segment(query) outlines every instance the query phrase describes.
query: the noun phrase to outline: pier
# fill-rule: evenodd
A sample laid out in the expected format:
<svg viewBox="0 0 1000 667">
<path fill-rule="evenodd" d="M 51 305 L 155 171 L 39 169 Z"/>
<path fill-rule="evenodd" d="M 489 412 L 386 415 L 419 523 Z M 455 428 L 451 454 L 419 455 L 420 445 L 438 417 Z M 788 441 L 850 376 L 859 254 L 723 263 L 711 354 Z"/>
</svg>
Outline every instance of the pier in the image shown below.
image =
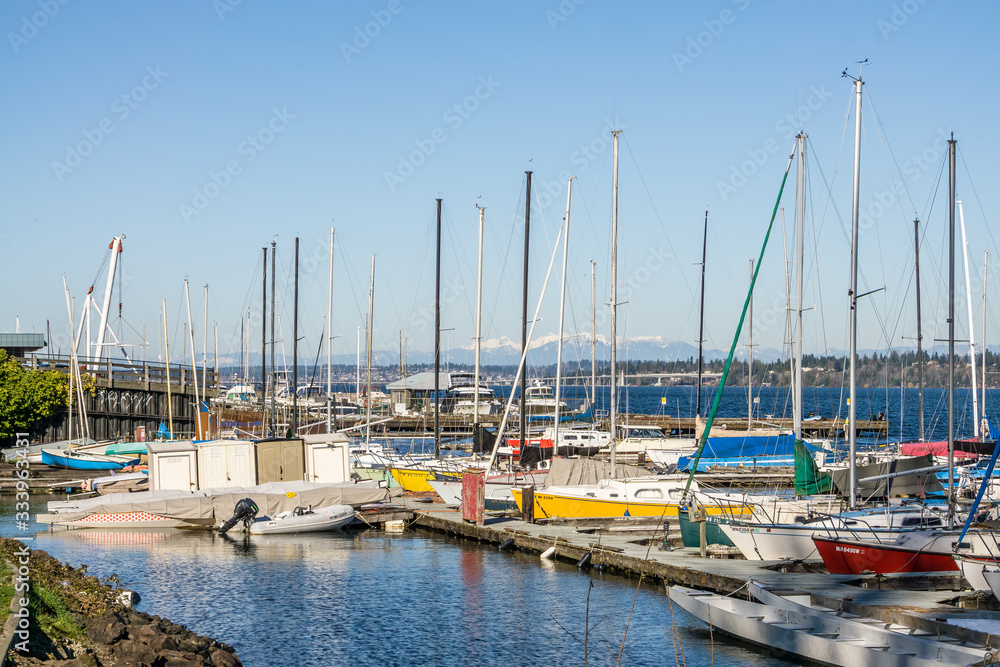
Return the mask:
<svg viewBox="0 0 1000 667">
<path fill-rule="evenodd" d="M 77 358 L 84 385 L 84 407 L 91 438 L 97 440 L 134 438 L 139 427 L 144 427 L 148 438 L 152 438 L 161 423 L 168 423 L 172 416 L 174 436 L 195 437 L 195 381 L 198 385 L 197 395 L 203 400 L 218 396 L 218 379 L 214 368 L 192 374 L 190 366 L 170 365 L 109 359 L 100 360 Z M 46 426 L 43 432 L 31 433 L 33 442 L 49 442 L 68 439 L 68 410 L 63 408 Z M 43 371 L 55 371 L 70 375 L 71 359 L 67 356 L 33 356 L 17 360 L 25 367 Z M 79 407 L 74 400 L 74 437 L 79 437 L 76 413 Z"/>
<path fill-rule="evenodd" d="M 829 574 L 821 564 L 733 559 L 725 551 L 718 557 L 700 557 L 698 549 L 678 547 L 679 535 L 670 531 L 677 528 L 676 519 L 666 525 L 650 517 L 527 523 L 512 515 L 491 514 L 481 526 L 463 520 L 459 509 L 412 498 L 400 499 L 412 513 L 411 528 L 476 541 L 489 548 L 513 549 L 540 554 L 554 546 L 554 558 L 583 567 L 593 567 L 635 579 L 660 580 L 666 591 L 673 584 L 724 594 L 746 595 L 744 588 L 751 579 L 773 590 L 810 592 L 814 600 L 825 606 L 884 621 L 1000 648 L 1000 638 L 948 623 L 946 616 L 954 620 L 957 616 L 982 617 L 984 611 L 997 604 L 991 597 L 961 589 L 965 581 L 958 574 L 914 579 Z"/>
</svg>

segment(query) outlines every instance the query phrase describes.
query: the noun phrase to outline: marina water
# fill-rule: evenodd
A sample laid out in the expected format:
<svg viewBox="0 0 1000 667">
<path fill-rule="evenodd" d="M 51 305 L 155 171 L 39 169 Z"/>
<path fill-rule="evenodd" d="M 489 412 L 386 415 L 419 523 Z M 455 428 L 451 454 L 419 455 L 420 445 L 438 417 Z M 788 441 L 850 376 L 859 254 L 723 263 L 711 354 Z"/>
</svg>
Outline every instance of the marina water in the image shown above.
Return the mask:
<svg viewBox="0 0 1000 667">
<path fill-rule="evenodd" d="M 573 564 L 541 562 L 535 554 L 508 552 L 419 530 L 398 534 L 369 531 L 340 535 L 221 536 L 209 531 L 46 530 L 32 522 L 26 532 L 15 526 L 13 498 L 0 498 L 0 533 L 5 537 L 33 537 L 31 544 L 75 566 L 85 564 L 97 576 L 115 575 L 142 596 L 141 610 L 166 617 L 235 647 L 244 664 L 253 667 L 277 665 L 584 665 L 586 640 L 588 665 L 615 665 L 625 636 L 621 665 L 793 665 L 764 650 L 753 650 L 726 639 L 669 602 L 661 582 L 638 582 L 606 573 L 578 570 Z M 896 441 L 902 411 L 904 438 L 916 438 L 916 390 L 859 390 L 858 416 L 885 411 L 891 423 L 890 436 Z M 643 387 L 628 389 L 628 411 L 689 416 L 693 411 L 693 387 Z M 806 389 L 803 410 L 825 418 L 846 415 L 846 398 L 840 389 Z M 925 391 L 928 440 L 946 437 L 944 391 Z M 790 415 L 791 407 L 785 389 L 759 388 L 761 418 Z M 746 413 L 746 389 L 726 389 L 721 414 L 736 417 Z M 956 401 L 961 436 L 972 434 L 967 390 Z M 32 498 L 32 515 L 44 510 L 45 502 L 58 496 L 38 494 Z M 583 397 L 582 388 L 572 387 L 566 393 Z M 707 407 L 713 392 L 702 393 Z"/>
</svg>

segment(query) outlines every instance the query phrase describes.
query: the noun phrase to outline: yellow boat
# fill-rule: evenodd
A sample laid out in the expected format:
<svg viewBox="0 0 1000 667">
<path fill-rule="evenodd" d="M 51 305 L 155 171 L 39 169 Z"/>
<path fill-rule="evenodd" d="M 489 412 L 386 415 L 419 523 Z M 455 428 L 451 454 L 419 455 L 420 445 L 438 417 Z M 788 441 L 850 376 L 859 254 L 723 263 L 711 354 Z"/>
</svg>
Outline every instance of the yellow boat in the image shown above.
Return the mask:
<svg viewBox="0 0 1000 667">
<path fill-rule="evenodd" d="M 632 516 L 676 517 L 683 499 L 687 475 L 664 475 L 632 478 L 625 480 L 602 480 L 595 484 L 537 489 L 534 494 L 534 517 L 539 518 L 606 518 Z M 735 508 L 704 504 L 708 514 L 732 514 Z M 512 494 L 519 510 L 523 511 L 522 487 L 513 487 Z M 697 482 L 692 482 L 691 491 L 698 492 Z"/>
<path fill-rule="evenodd" d="M 428 481 L 435 472 L 435 471 L 425 468 L 391 468 L 390 471 L 392 476 L 403 490 L 407 492 L 420 493 L 429 493 L 433 491 Z"/>
</svg>

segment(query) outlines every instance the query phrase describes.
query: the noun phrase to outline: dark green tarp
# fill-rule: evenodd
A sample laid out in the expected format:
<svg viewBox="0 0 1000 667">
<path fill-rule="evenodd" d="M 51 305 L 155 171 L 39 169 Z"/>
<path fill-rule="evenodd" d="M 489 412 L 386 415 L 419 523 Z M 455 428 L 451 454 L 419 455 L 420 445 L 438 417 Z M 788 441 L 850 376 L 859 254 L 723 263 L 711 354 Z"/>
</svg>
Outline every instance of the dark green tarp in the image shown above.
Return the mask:
<svg viewBox="0 0 1000 667">
<path fill-rule="evenodd" d="M 796 496 L 805 496 L 831 492 L 831 479 L 827 473 L 820 472 L 810 452 L 801 440 L 796 440 L 794 445 L 795 461 L 795 476 L 794 483 Z"/>
</svg>

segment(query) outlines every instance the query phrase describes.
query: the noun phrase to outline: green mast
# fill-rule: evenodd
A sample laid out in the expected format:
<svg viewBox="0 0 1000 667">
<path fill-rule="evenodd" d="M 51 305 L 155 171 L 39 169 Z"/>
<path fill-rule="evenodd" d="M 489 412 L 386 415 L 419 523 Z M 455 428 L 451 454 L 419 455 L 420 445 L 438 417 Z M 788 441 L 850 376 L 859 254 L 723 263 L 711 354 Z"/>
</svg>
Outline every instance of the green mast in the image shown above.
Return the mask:
<svg viewBox="0 0 1000 667">
<path fill-rule="evenodd" d="M 710 411 L 707 418 L 705 428 L 700 440 L 698 448 L 691 466 L 689 475 L 685 488 L 686 494 L 690 489 L 691 483 L 701 457 L 715 418 L 737 346 L 739 341 L 743 324 L 745 320 L 758 274 L 778 210 L 782 195 L 790 168 L 795 154 L 793 149 L 788 161 L 774 207 L 770 221 L 753 275 L 750 286 L 734 337 Z"/>
</svg>

